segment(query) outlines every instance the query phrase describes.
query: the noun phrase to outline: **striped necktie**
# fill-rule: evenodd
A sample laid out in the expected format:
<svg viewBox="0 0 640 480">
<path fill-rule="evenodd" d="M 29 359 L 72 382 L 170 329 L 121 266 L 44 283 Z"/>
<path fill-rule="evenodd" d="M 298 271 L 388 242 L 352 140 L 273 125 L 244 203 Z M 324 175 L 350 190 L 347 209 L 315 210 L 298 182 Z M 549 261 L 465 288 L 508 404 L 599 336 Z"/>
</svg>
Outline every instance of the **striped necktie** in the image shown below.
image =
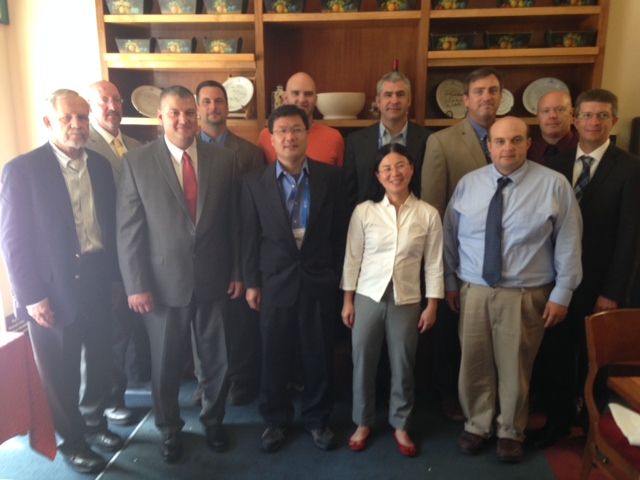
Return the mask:
<svg viewBox="0 0 640 480">
<path fill-rule="evenodd" d="M 590 168 L 594 158 L 588 155 L 584 155 L 578 158 L 582 163 L 582 170 L 575 184 L 574 188 L 576 199 L 580 202 L 583 196 L 584 191 L 591 179 Z"/>
</svg>

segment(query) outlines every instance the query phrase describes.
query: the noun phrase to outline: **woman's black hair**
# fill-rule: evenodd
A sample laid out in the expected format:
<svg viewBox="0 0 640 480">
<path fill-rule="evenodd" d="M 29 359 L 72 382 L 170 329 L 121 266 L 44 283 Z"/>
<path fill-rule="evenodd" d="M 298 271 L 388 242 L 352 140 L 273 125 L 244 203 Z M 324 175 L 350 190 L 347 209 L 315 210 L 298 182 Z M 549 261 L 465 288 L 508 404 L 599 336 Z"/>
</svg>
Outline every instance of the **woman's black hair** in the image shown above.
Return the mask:
<svg viewBox="0 0 640 480">
<path fill-rule="evenodd" d="M 368 193 L 365 200 L 371 200 L 375 202 L 381 201 L 384 197 L 385 191 L 375 175 L 378 171 L 379 165 L 384 158 L 390 153 L 397 153 L 405 157 L 411 165 L 416 165 L 408 150 L 405 146 L 399 143 L 390 143 L 384 145 L 378 149 L 375 159 L 371 184 L 369 186 Z"/>
</svg>

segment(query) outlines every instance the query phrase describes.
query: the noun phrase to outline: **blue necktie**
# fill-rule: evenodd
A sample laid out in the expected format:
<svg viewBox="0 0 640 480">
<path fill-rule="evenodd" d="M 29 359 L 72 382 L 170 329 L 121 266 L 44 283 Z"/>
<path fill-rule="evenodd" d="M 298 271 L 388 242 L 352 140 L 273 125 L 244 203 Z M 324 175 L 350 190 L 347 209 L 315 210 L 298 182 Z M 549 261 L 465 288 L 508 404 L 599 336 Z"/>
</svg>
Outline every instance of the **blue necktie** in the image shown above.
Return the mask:
<svg viewBox="0 0 640 480">
<path fill-rule="evenodd" d="M 482 276 L 489 286 L 495 286 L 501 280 L 502 274 L 502 223 L 503 205 L 502 190 L 512 180 L 507 177 L 502 177 L 498 179 L 497 188 L 490 202 L 487 215 L 485 234 L 485 246 Z"/>
<path fill-rule="evenodd" d="M 591 179 L 590 174 L 590 168 L 591 164 L 594 160 L 594 158 L 586 155 L 579 157 L 582 163 L 582 171 L 579 176 L 574 187 L 576 198 L 579 203 L 583 196 L 584 191 Z"/>
</svg>

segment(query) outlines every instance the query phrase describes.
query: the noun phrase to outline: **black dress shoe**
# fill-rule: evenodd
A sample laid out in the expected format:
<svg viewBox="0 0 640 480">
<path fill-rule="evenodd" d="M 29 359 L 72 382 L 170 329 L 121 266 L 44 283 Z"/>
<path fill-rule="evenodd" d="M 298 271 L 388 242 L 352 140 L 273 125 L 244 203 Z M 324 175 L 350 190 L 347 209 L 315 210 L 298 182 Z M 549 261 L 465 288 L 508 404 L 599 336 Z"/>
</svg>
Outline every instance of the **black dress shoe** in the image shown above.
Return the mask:
<svg viewBox="0 0 640 480">
<path fill-rule="evenodd" d="M 308 430 L 312 437 L 313 442 L 316 447 L 322 450 L 329 450 L 334 449 L 336 445 L 335 440 L 335 435 L 329 427 L 322 427 L 315 429 L 310 429 Z"/>
<path fill-rule="evenodd" d="M 181 457 L 182 451 L 182 443 L 179 432 L 169 433 L 164 435 L 161 447 L 161 451 L 164 461 L 168 463 L 172 463 L 177 461 Z"/>
<path fill-rule="evenodd" d="M 85 434 L 85 438 L 88 444 L 108 452 L 114 452 L 120 449 L 123 444 L 122 439 L 116 434 L 108 430 L 101 430 L 99 431 Z"/>
<path fill-rule="evenodd" d="M 206 427 L 206 437 L 207 443 L 211 449 L 217 452 L 224 452 L 228 447 L 228 437 L 226 431 L 222 425 L 214 425 L 212 426 Z"/>
<path fill-rule="evenodd" d="M 567 436 L 570 432 L 569 426 L 563 426 L 552 424 L 551 425 L 547 424 L 541 429 L 529 433 L 528 437 L 528 441 L 534 448 L 541 449 L 545 449 L 555 444 L 559 440 Z"/>
<path fill-rule="evenodd" d="M 285 439 L 285 429 L 280 427 L 267 427 L 263 433 L 261 439 L 261 450 L 267 453 L 271 453 L 275 452 L 281 448 L 284 443 Z"/>
<path fill-rule="evenodd" d="M 60 451 L 66 463 L 75 471 L 81 473 L 97 473 L 103 470 L 106 466 L 105 460 L 99 455 L 91 450 L 87 445 L 79 448 L 61 448 Z"/>
<path fill-rule="evenodd" d="M 112 408 L 105 409 L 105 415 L 108 421 L 116 425 L 129 425 L 135 422 L 135 416 L 133 411 L 125 407 L 114 407 Z"/>
</svg>

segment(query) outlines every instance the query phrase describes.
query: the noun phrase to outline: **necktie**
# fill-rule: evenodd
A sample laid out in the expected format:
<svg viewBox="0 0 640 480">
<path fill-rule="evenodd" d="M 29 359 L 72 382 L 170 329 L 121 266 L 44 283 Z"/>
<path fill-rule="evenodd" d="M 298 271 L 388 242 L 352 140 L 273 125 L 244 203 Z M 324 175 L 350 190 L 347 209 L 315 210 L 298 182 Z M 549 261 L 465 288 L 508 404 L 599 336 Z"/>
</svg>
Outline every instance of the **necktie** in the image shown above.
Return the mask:
<svg viewBox="0 0 640 480">
<path fill-rule="evenodd" d="M 116 137 L 114 137 L 113 141 L 112 139 L 112 144 L 118 158 L 122 158 L 125 154 L 127 150 L 123 143 Z"/>
<path fill-rule="evenodd" d="M 73 159 L 69 160 L 68 165 L 70 169 L 77 173 L 79 172 L 82 167 L 82 160 L 83 159 L 79 158 L 77 159 Z"/>
<path fill-rule="evenodd" d="M 186 204 L 191 218 L 194 223 L 196 223 L 197 193 L 197 181 L 191 158 L 185 150 L 182 157 L 183 194 L 184 194 Z"/>
<path fill-rule="evenodd" d="M 507 177 L 502 177 L 498 179 L 497 188 L 490 202 L 487 215 L 485 234 L 485 246 L 482 276 L 489 286 L 494 286 L 501 280 L 502 272 L 502 221 L 503 207 L 502 190 L 511 180 Z"/>
<path fill-rule="evenodd" d="M 594 158 L 586 155 L 584 155 L 578 158 L 582 163 L 582 171 L 579 176 L 574 187 L 576 198 L 579 203 L 582 198 L 584 191 L 590 180 L 590 168 L 591 164 L 594 160 Z"/>
<path fill-rule="evenodd" d="M 488 149 L 487 141 L 488 139 L 488 135 L 484 135 L 480 140 L 481 146 L 487 162 L 489 164 L 492 162 L 489 150 Z"/>
</svg>

